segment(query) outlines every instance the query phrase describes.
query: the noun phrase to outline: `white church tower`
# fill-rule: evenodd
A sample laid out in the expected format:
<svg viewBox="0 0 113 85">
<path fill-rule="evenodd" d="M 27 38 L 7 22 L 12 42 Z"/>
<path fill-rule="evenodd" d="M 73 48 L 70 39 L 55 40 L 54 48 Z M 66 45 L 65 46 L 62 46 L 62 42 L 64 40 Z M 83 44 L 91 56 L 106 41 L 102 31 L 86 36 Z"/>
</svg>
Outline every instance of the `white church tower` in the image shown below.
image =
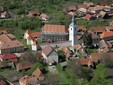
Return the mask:
<svg viewBox="0 0 113 85">
<path fill-rule="evenodd" d="M 69 26 L 69 41 L 71 41 L 71 45 L 74 46 L 76 43 L 77 45 L 78 40 L 77 39 L 77 33 L 78 31 L 77 26 L 74 22 L 74 16 L 72 16 L 72 21 L 70 25 Z"/>
</svg>

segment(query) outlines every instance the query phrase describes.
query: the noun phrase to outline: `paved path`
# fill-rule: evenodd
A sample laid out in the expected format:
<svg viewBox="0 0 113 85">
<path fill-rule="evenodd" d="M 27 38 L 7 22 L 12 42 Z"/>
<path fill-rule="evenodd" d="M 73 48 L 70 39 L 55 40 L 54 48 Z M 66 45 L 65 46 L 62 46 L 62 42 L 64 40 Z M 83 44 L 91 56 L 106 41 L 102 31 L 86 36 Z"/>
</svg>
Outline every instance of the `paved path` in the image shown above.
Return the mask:
<svg viewBox="0 0 113 85">
<path fill-rule="evenodd" d="M 71 42 L 69 41 L 64 41 L 66 42 L 61 42 L 53 43 L 49 43 L 45 45 L 41 45 L 41 48 L 43 48 L 48 45 L 52 46 L 53 47 L 57 47 L 55 46 L 60 47 L 67 46 L 71 46 Z"/>
<path fill-rule="evenodd" d="M 48 45 L 52 45 L 50 46 L 55 47 L 57 46 L 58 47 L 71 46 L 71 41 L 64 41 L 66 42 L 62 42 L 50 43 L 44 45 L 40 45 L 41 47 L 42 48 L 43 48 Z M 82 40 L 79 40 L 78 43 L 82 43 Z"/>
</svg>

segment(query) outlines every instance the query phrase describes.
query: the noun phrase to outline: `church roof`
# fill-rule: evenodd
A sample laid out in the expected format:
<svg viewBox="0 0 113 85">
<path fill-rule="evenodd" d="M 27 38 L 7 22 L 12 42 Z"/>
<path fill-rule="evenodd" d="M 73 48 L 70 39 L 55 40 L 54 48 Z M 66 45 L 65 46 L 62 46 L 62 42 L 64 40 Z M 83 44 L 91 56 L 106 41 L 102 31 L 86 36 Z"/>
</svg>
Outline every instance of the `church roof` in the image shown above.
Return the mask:
<svg viewBox="0 0 113 85">
<path fill-rule="evenodd" d="M 51 32 L 56 33 L 67 33 L 66 27 L 63 25 L 55 25 L 49 24 L 45 24 L 42 30 L 42 32 L 48 32 L 53 33 Z"/>
</svg>

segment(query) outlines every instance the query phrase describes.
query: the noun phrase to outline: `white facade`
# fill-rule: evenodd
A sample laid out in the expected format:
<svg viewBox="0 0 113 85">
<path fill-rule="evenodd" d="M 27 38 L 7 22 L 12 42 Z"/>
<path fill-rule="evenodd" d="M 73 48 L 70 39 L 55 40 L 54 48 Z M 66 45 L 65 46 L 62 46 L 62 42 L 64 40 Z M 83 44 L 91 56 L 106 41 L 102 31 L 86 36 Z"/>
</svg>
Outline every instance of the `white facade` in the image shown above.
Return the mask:
<svg viewBox="0 0 113 85">
<path fill-rule="evenodd" d="M 27 39 L 29 36 L 29 34 L 27 33 L 24 34 L 24 39 Z"/>
<path fill-rule="evenodd" d="M 52 51 L 47 57 L 43 51 L 42 54 L 43 58 L 47 61 L 45 62 L 49 64 L 50 65 L 51 65 L 55 62 L 58 63 L 58 56 L 56 52 L 54 51 Z"/>
<path fill-rule="evenodd" d="M 33 51 L 37 51 L 37 45 L 32 45 L 32 49 Z"/>
<path fill-rule="evenodd" d="M 74 22 L 74 15 L 72 18 L 72 21 L 70 25 L 69 26 L 69 41 L 72 41 L 71 45 L 74 46 L 77 42 L 77 30 L 78 32 L 77 26 Z"/>
</svg>

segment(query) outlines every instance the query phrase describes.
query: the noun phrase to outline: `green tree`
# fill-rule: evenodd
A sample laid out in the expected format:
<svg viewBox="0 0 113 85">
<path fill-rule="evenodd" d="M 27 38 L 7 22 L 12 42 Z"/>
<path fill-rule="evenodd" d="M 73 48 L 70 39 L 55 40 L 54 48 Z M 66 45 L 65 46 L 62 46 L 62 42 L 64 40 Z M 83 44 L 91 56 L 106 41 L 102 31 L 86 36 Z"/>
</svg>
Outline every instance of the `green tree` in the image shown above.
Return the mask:
<svg viewBox="0 0 113 85">
<path fill-rule="evenodd" d="M 110 80 L 108 79 L 107 78 L 108 74 L 107 76 L 107 69 L 105 64 L 100 64 L 98 65 L 97 66 L 97 67 L 94 71 L 94 75 L 91 81 L 91 85 L 112 85 Z"/>
<path fill-rule="evenodd" d="M 66 57 L 64 52 L 61 50 L 59 50 L 57 51 L 60 61 L 65 61 Z"/>
</svg>

